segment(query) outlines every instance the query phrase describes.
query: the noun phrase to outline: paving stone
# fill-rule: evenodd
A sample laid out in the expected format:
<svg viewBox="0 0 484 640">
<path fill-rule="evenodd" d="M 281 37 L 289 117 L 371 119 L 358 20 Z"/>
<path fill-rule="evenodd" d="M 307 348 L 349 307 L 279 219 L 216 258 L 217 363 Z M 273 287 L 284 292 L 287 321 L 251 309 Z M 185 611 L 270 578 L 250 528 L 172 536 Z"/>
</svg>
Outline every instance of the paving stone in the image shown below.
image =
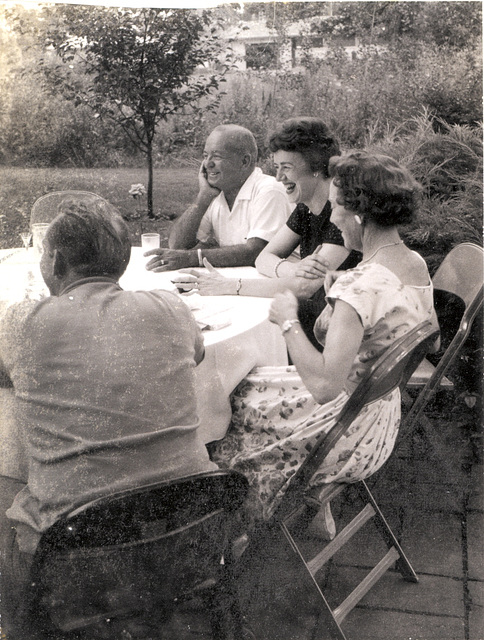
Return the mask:
<svg viewBox="0 0 484 640">
<path fill-rule="evenodd" d="M 370 487 L 383 511 L 419 576 L 420 584 L 406 583 L 395 570 L 389 571 L 370 591 L 342 624 L 349 640 L 484 640 L 484 630 L 482 613 L 484 574 L 482 552 L 483 545 L 482 534 L 484 514 L 482 508 L 482 465 L 475 465 L 470 473 L 457 473 L 459 491 L 457 497 L 451 484 L 443 481 L 441 471 L 432 459 L 418 460 L 393 456 L 377 478 L 376 487 Z M 275 542 L 270 555 L 253 562 L 240 587 L 245 611 L 258 640 L 314 640 L 317 636 L 313 635 L 319 609 L 317 598 L 307 587 L 304 572 L 297 568 L 287 550 L 281 551 Z M 329 567 L 318 574 L 318 581 L 328 577 L 326 594 L 333 606 L 339 604 L 368 570 L 381 556 L 386 547 L 370 522 L 335 557 Z M 469 592 L 470 607 L 468 636 L 465 631 L 464 590 L 461 513 L 466 492 L 469 496 L 467 523 L 469 566 Z M 333 509 L 335 520 L 349 518 L 359 501 L 351 498 L 346 502 L 336 500 Z M 314 553 L 317 542 L 306 535 L 300 546 Z M 194 637 L 204 638 L 202 627 L 197 627 Z"/>
<path fill-rule="evenodd" d="M 468 564 L 468 575 L 470 579 L 484 580 L 484 529 L 483 531 L 484 517 L 482 513 L 469 513 L 467 517 L 467 542 Z"/>
<path fill-rule="evenodd" d="M 460 517 L 454 514 L 428 513 L 422 513 L 418 515 L 412 515 L 405 519 L 401 544 L 417 573 L 427 573 L 459 578 L 463 578 L 462 538 Z"/>
<path fill-rule="evenodd" d="M 469 640 L 482 640 L 484 637 L 484 583 L 479 581 L 469 581 L 468 585 L 470 602 L 469 621 Z"/>
<path fill-rule="evenodd" d="M 470 483 L 470 493 L 469 500 L 467 505 L 469 510 L 476 510 L 482 512 L 484 511 L 484 469 L 482 464 L 475 464 L 472 469 Z"/>
<path fill-rule="evenodd" d="M 455 493 L 451 487 L 431 482 L 425 482 L 418 478 L 414 478 L 410 481 L 402 481 L 396 478 L 389 480 L 384 478 L 371 490 L 381 508 L 386 511 L 388 505 L 399 506 L 407 512 L 419 513 L 423 511 L 433 511 L 462 513 L 464 508 L 463 496 L 456 501 Z"/>
<path fill-rule="evenodd" d="M 466 640 L 464 621 L 459 618 L 443 617 L 428 615 L 418 615 L 401 612 L 395 612 L 368 610 L 357 608 L 351 612 L 342 625 L 343 630 L 347 636 L 348 640 Z"/>
<path fill-rule="evenodd" d="M 379 608 L 417 613 L 458 617 L 463 619 L 465 614 L 463 586 L 462 581 L 443 577 L 423 575 L 419 577 L 419 583 L 406 582 L 399 572 L 391 570 L 384 575 L 361 600 L 359 604 L 367 608 Z M 335 567 L 331 573 L 331 578 L 328 584 L 328 597 L 332 607 L 338 605 L 365 576 L 369 572 L 355 568 Z"/>
</svg>

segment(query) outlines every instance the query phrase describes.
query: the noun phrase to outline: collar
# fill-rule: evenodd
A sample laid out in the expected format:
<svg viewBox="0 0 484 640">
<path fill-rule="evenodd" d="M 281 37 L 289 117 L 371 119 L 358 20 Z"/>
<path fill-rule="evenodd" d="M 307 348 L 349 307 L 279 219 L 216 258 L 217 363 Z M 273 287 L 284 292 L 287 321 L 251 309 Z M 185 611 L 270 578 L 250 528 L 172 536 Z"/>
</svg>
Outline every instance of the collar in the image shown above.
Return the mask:
<svg viewBox="0 0 484 640">
<path fill-rule="evenodd" d="M 262 173 L 262 171 L 259 167 L 255 167 L 253 171 L 245 181 L 240 189 L 234 202 L 234 208 L 236 203 L 241 200 L 250 200 L 252 195 L 253 188 L 257 180 Z"/>
<path fill-rule="evenodd" d="M 69 292 L 78 287 L 86 284 L 99 283 L 103 283 L 107 284 L 116 285 L 121 291 L 118 281 L 113 278 L 106 276 L 97 276 L 91 277 L 82 278 L 69 285 L 65 288 L 59 293 L 59 297 Z"/>
</svg>

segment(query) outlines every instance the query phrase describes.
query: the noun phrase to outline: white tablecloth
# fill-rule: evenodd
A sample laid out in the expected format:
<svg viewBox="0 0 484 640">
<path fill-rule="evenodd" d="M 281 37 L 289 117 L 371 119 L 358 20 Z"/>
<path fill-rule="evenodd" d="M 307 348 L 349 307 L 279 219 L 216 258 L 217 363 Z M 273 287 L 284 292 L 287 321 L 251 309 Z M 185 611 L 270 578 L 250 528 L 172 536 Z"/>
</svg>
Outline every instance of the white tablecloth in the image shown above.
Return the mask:
<svg viewBox="0 0 484 640">
<path fill-rule="evenodd" d="M 205 443 L 224 437 L 231 415 L 229 396 L 235 387 L 254 366 L 287 364 L 287 353 L 284 341 L 277 326 L 270 323 L 267 317 L 271 299 L 240 296 L 205 297 L 195 294 L 182 297 L 192 309 L 196 319 L 210 322 L 229 321 L 230 325 L 218 330 L 204 332 L 206 352 L 204 359 L 196 369 L 196 387 L 201 434 Z M 0 250 L 0 309 L 26 298 L 38 299 L 49 294 L 43 282 L 32 249 Z M 173 273 L 150 273 L 144 268 L 148 258 L 143 257 L 141 248 L 134 246 L 128 267 L 119 284 L 126 290 L 148 290 L 158 288 L 177 291 L 171 281 Z M 7 424 L 13 421 L 10 394 L 10 390 L 0 389 L 2 403 L 1 432 L 8 431 Z M 253 267 L 221 269 L 226 276 L 248 278 L 261 277 Z"/>
</svg>

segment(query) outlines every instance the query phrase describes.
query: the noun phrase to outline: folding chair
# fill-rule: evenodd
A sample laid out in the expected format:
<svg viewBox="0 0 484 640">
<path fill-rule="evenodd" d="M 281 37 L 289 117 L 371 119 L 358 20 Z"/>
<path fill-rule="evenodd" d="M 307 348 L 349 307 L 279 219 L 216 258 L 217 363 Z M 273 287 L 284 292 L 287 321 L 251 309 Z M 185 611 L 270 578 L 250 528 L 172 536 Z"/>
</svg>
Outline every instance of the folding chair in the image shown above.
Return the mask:
<svg viewBox="0 0 484 640">
<path fill-rule="evenodd" d="M 423 322 L 394 343 L 377 361 L 360 383 L 341 412 L 335 425 L 312 449 L 298 471 L 291 479 L 288 489 L 269 524 L 282 532 L 303 571 L 307 583 L 316 594 L 321 605 L 321 611 L 318 622 L 318 633 L 313 632 L 313 638 L 328 638 L 332 640 L 347 640 L 340 624 L 360 600 L 396 561 L 397 567 L 407 581 L 418 582 L 417 576 L 389 525 L 380 510 L 366 483 L 362 480 L 352 484 L 333 483 L 318 489 L 316 499 L 312 489 L 307 490 L 310 480 L 330 451 L 347 430 L 365 405 L 382 397 L 398 387 L 402 389 L 419 363 L 435 341 L 439 333 L 429 322 Z M 388 547 L 388 552 L 353 591 L 335 609 L 331 607 L 315 577 L 332 556 L 346 544 L 361 527 L 373 517 L 375 525 Z M 310 509 L 311 514 L 316 513 L 315 507 L 320 508 L 343 491 L 351 488 L 355 489 L 366 506 L 328 543 L 322 543 L 323 547 L 313 558 L 306 560 L 302 550 L 291 531 L 301 519 L 301 514 Z"/>
<path fill-rule="evenodd" d="M 65 191 L 56 191 L 45 194 L 36 200 L 31 209 L 30 226 L 37 223 L 50 223 L 58 214 L 59 205 L 65 200 L 74 198 L 78 202 L 84 202 L 89 203 L 96 202 L 110 212 L 119 214 L 116 208 L 110 203 L 99 195 L 87 191 L 73 190 L 67 190 Z"/>
<path fill-rule="evenodd" d="M 32 569 L 31 618 L 34 627 L 41 630 L 40 638 L 68 638 L 75 637 L 120 639 L 155 638 L 162 627 L 171 617 L 177 604 L 194 597 L 202 598 L 211 617 L 212 636 L 217 639 L 227 638 L 230 625 L 235 628 L 235 638 L 242 638 L 242 623 L 228 558 L 232 516 L 245 499 L 248 486 L 246 478 L 237 472 L 217 471 L 150 485 L 101 498 L 79 508 L 58 521 L 42 535 Z"/>
<path fill-rule="evenodd" d="M 428 402 L 435 392 L 439 390 L 453 390 L 454 385 L 446 376 L 449 368 L 456 359 L 469 335 L 474 320 L 483 304 L 483 261 L 484 251 L 480 246 L 470 243 L 465 243 L 455 246 L 444 259 L 433 277 L 434 290 L 447 292 L 461 299 L 464 305 L 464 310 L 458 330 L 435 368 L 427 359 L 423 360 L 408 382 L 407 389 L 422 389 L 419 393 L 402 422 L 401 432 L 405 438 L 414 431 L 419 422 L 424 420 L 423 412 Z M 430 427 L 429 423 L 425 420 L 425 435 L 431 442 L 435 452 L 436 435 Z"/>
</svg>

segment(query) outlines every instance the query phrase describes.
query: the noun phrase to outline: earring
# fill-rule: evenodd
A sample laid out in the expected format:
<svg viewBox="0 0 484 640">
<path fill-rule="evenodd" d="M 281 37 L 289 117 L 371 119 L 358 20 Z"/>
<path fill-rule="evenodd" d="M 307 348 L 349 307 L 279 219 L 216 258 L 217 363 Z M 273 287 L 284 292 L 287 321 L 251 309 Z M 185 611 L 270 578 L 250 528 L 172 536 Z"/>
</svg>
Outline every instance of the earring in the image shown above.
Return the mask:
<svg viewBox="0 0 484 640">
<path fill-rule="evenodd" d="M 362 222 L 361 218 L 357 215 L 354 216 L 354 217 L 357 224 L 361 225 L 362 223 Z"/>
<path fill-rule="evenodd" d="M 313 175 L 314 177 L 318 177 L 319 175 L 319 173 L 318 172 L 314 172 Z"/>
</svg>

